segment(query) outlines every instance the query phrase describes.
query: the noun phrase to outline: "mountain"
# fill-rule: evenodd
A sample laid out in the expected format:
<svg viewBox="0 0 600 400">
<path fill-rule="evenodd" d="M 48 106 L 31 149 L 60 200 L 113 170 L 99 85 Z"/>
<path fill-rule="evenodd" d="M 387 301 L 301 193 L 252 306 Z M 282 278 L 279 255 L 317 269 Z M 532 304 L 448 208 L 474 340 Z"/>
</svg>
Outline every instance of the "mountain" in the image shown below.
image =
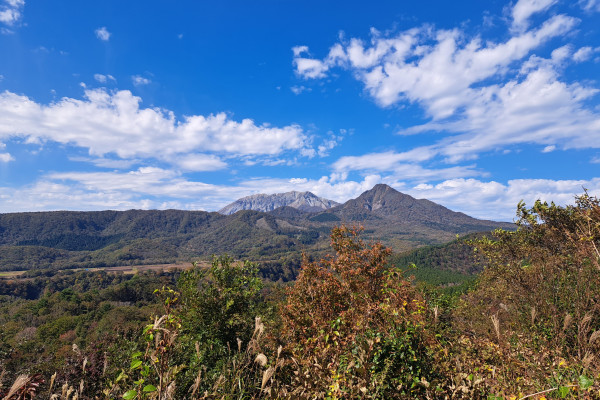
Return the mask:
<svg viewBox="0 0 600 400">
<path fill-rule="evenodd" d="M 355 199 L 351 199 L 342 205 L 333 208 L 327 211 L 350 221 L 362 215 L 368 219 L 380 219 L 392 220 L 402 223 L 417 223 L 431 226 L 437 225 L 444 230 L 467 226 L 486 226 L 499 224 L 507 227 L 513 224 L 509 224 L 477 219 L 460 212 L 452 211 L 445 207 L 425 199 L 416 199 L 409 195 L 400 192 L 385 184 L 377 184 L 372 189 L 365 192 Z"/>
<path fill-rule="evenodd" d="M 274 195 L 257 195 L 239 200 L 221 213 L 213 212 L 173 210 L 140 210 L 83 212 L 65 211 L 0 214 L 0 271 L 52 268 L 60 269 L 185 262 L 208 257 L 214 254 L 228 254 L 240 259 L 248 259 L 261 262 L 264 275 L 272 279 L 294 279 L 303 252 L 318 257 L 329 251 L 329 233 L 332 227 L 342 224 L 363 226 L 366 239 L 380 241 L 398 253 L 433 244 L 443 244 L 468 233 L 490 231 L 497 228 L 514 229 L 513 224 L 475 219 L 427 200 L 420 200 L 399 192 L 386 185 L 378 185 L 354 199 L 339 204 L 320 198 L 308 192 L 293 192 Z M 261 207 L 269 212 L 251 210 L 240 210 L 230 215 L 237 203 L 241 207 Z"/>
<path fill-rule="evenodd" d="M 462 235 L 475 232 L 489 231 L 497 228 L 514 229 L 514 224 L 477 219 L 460 212 L 456 212 L 426 199 L 416 199 L 411 196 L 400 192 L 385 184 L 378 184 L 371 189 L 361 194 L 358 198 L 349 200 L 342 204 L 310 217 L 311 221 L 330 221 L 335 224 L 361 224 L 372 238 L 380 241 L 398 251 L 406 251 L 423 245 L 440 244 L 454 239 L 457 234 Z"/>
<path fill-rule="evenodd" d="M 291 191 L 291 192 L 272 194 L 257 194 L 241 198 L 221 209 L 219 213 L 227 215 L 231 215 L 241 210 L 251 210 L 267 212 L 286 206 L 294 208 L 301 211 L 310 212 L 317 212 L 325 210 L 340 204 L 337 202 L 319 197 L 310 192 L 303 192 Z"/>
</svg>

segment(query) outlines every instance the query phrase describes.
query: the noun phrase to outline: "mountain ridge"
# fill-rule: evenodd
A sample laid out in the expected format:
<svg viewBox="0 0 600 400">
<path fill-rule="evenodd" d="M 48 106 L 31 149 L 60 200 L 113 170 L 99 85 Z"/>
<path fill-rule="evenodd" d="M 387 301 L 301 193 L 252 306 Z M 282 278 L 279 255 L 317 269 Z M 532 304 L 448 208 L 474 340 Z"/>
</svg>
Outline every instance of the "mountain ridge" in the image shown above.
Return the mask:
<svg viewBox="0 0 600 400">
<path fill-rule="evenodd" d="M 340 204 L 334 201 L 319 197 L 308 191 L 303 192 L 293 191 L 288 192 L 271 194 L 256 194 L 243 197 L 229 204 L 218 211 L 221 214 L 230 215 L 242 210 L 250 210 L 268 212 L 284 206 L 290 207 L 307 212 L 318 212 L 335 206 Z"/>
<path fill-rule="evenodd" d="M 490 231 L 497 228 L 514 229 L 513 224 L 475 219 L 462 213 L 455 212 L 428 200 L 414 198 L 385 185 L 378 185 L 355 198 L 318 212 L 307 212 L 288 206 L 279 207 L 267 212 L 241 209 L 230 216 L 214 212 L 175 210 L 80 211 L 62 211 L 0 214 L 0 270 L 24 270 L 50 267 L 64 269 L 179 262 L 186 262 L 226 253 L 238 258 L 261 262 L 263 266 L 268 265 L 270 277 L 275 280 L 284 275 L 286 279 L 293 279 L 302 253 L 321 256 L 328 252 L 329 234 L 332 227 L 342 224 L 363 226 L 366 239 L 380 241 L 398 253 L 431 244 L 442 244 L 468 233 Z"/>
</svg>

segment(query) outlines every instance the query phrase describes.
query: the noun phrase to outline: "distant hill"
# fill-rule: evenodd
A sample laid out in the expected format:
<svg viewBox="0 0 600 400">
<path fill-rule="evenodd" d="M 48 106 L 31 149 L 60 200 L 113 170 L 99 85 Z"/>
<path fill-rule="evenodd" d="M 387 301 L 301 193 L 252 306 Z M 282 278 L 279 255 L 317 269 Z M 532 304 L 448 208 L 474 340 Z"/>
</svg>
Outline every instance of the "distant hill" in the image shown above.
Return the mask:
<svg viewBox="0 0 600 400">
<path fill-rule="evenodd" d="M 291 191 L 291 192 L 272 194 L 257 194 L 241 198 L 221 209 L 219 213 L 227 215 L 231 215 L 241 210 L 250 210 L 268 212 L 284 206 L 290 207 L 301 211 L 310 212 L 316 212 L 326 210 L 339 204 L 337 202 L 319 197 L 310 192 L 303 192 Z"/>
<path fill-rule="evenodd" d="M 44 268 L 83 268 L 180 262 L 209 257 L 214 254 L 225 254 L 261 262 L 264 274 L 272 279 L 294 279 L 303 252 L 319 257 L 329 250 L 329 233 L 332 227 L 343 223 L 349 225 L 363 225 L 367 239 L 381 241 L 398 253 L 429 245 L 449 242 L 459 235 L 492 230 L 498 228 L 513 229 L 513 224 L 475 219 L 427 200 L 419 200 L 384 185 L 377 185 L 357 198 L 338 205 L 308 193 L 293 192 L 289 197 L 276 195 L 262 205 L 270 211 L 240 210 L 230 215 L 214 212 L 174 210 L 144 210 L 79 212 L 67 211 L 0 214 L 0 270 L 24 270 Z M 269 196 L 253 196 L 255 206 Z M 295 199 L 286 205 L 274 206 Z M 324 210 L 320 207 L 336 205 Z"/>
</svg>

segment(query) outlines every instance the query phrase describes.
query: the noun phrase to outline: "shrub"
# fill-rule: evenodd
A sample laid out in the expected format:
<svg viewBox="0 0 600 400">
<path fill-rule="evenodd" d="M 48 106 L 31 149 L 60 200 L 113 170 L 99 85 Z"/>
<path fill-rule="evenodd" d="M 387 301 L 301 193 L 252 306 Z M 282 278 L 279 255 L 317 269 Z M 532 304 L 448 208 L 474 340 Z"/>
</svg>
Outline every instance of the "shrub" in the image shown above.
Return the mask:
<svg viewBox="0 0 600 400">
<path fill-rule="evenodd" d="M 332 229 L 331 245 L 336 254 L 317 262 L 304 261 L 300 274 L 294 286 L 289 290 L 287 302 L 282 310 L 282 337 L 291 361 L 288 365 L 290 393 L 297 398 L 394 398 L 418 397 L 423 394 L 432 375 L 431 355 L 428 349 L 424 321 L 425 303 L 408 281 L 404 280 L 400 270 L 388 267 L 386 261 L 391 251 L 379 243 L 367 245 L 358 237 L 360 229 L 341 227 Z"/>
</svg>

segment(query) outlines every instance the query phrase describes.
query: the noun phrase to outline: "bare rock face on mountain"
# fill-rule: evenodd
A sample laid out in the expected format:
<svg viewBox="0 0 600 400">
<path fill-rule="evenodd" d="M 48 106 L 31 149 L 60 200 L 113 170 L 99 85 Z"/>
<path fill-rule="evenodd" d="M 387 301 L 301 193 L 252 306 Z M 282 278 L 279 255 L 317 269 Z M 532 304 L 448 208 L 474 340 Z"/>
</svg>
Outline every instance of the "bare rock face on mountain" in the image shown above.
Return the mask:
<svg viewBox="0 0 600 400">
<path fill-rule="evenodd" d="M 318 212 L 323 211 L 338 205 L 337 202 L 319 197 L 310 192 L 303 192 L 291 191 L 291 192 L 272 194 L 257 194 L 241 198 L 221 209 L 219 213 L 227 215 L 231 215 L 241 210 L 250 210 L 268 212 L 284 206 L 291 207 L 298 210 L 306 212 Z"/>
</svg>

